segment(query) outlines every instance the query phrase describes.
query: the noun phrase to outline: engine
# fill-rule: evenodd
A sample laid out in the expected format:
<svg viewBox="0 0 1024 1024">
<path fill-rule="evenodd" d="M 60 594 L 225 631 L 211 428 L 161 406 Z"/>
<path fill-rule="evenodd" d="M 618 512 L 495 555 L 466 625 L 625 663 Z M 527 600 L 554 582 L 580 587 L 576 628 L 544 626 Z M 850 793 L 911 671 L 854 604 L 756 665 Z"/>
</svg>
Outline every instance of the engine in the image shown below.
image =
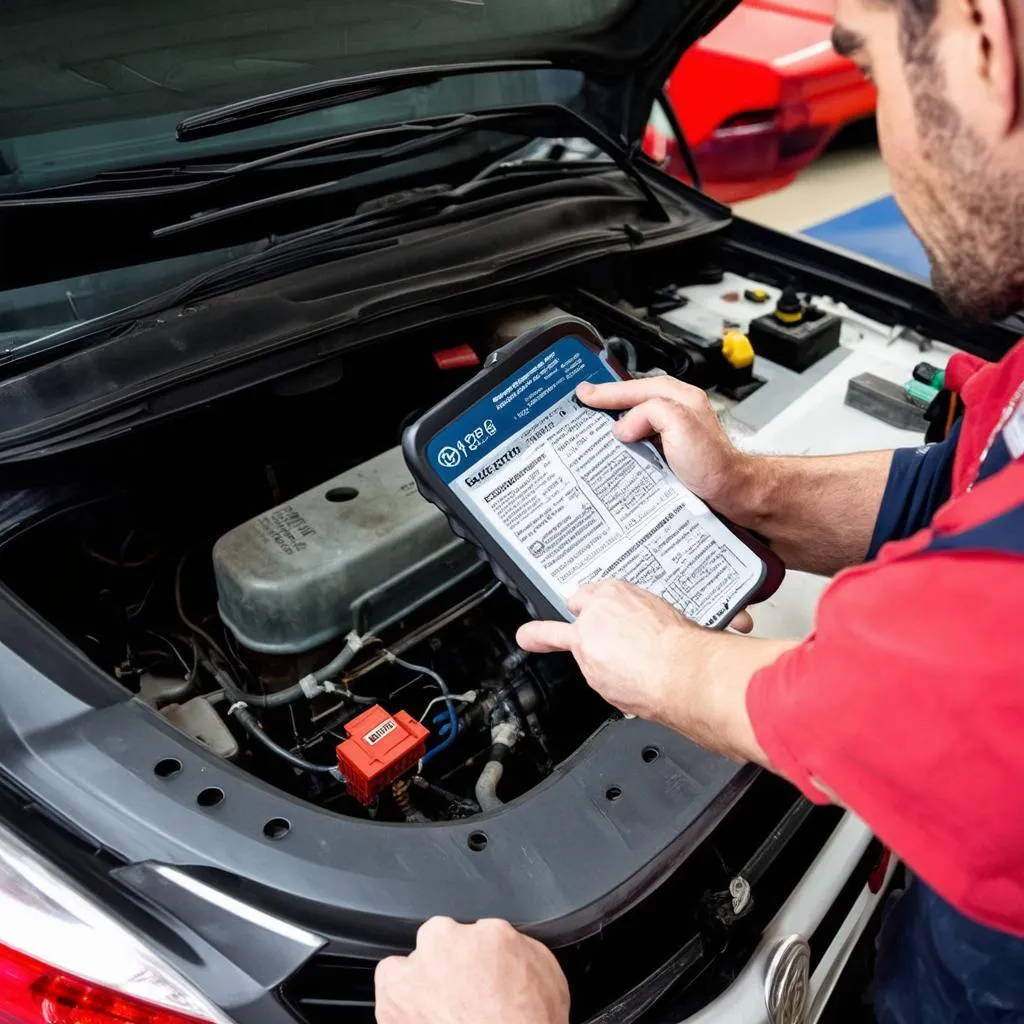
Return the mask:
<svg viewBox="0 0 1024 1024">
<path fill-rule="evenodd" d="M 472 549 L 452 534 L 443 515 L 419 496 L 398 446 L 225 533 L 212 549 L 220 618 L 242 646 L 256 653 L 301 656 L 355 631 L 359 636 L 383 631 L 474 572 L 480 565 Z"/>
<path fill-rule="evenodd" d="M 239 653 L 235 664 L 212 667 L 230 702 L 229 714 L 285 765 L 334 778 L 365 810 L 376 812 L 385 793 L 394 810 L 411 821 L 427 820 L 424 803 L 444 817 L 495 809 L 516 786 L 501 785 L 511 761 L 519 777 L 542 777 L 550 768 L 552 752 L 542 722 L 557 675 L 542 675 L 510 641 L 514 623 L 502 629 L 494 609 L 503 597 L 471 547 L 453 535 L 441 513 L 420 497 L 397 446 L 228 531 L 214 545 L 212 555 L 219 618 Z M 306 762 L 284 735 L 298 723 L 302 750 L 333 747 L 336 764 Z M 462 775 L 455 793 L 439 784 L 451 775 Z M 452 626 L 458 629 L 458 640 L 447 650 Z"/>
</svg>

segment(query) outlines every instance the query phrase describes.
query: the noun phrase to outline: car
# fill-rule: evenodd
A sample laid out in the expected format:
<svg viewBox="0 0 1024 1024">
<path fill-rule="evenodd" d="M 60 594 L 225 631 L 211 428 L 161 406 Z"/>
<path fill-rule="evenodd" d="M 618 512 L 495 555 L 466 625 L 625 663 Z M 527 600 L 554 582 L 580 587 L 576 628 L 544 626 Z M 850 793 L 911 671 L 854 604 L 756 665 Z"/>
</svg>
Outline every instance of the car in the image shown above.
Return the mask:
<svg viewBox="0 0 1024 1024">
<path fill-rule="evenodd" d="M 669 374 L 703 389 L 732 437 L 747 448 L 818 453 L 919 442 L 925 421 L 896 401 L 899 427 L 843 403 L 849 379 L 869 373 L 906 381 L 921 358 L 940 364 L 958 346 L 996 356 L 1022 331 L 1014 322 L 963 334 L 926 284 L 838 251 L 753 224 L 668 174 L 639 151 L 651 110 L 680 54 L 731 8 L 719 0 L 634 0 L 294 4 L 37 0 L 0 10 L 0 805 L 0 1017 L 9 1022 L 336 1024 L 373 1019 L 373 968 L 382 956 L 411 949 L 417 927 L 431 915 L 504 918 L 553 947 L 570 980 L 575 1021 L 815 1021 L 895 876 L 896 862 L 863 822 L 838 806 L 815 806 L 773 774 L 710 754 L 660 726 L 618 714 L 587 687 L 568 656 L 527 656 L 513 641 L 527 610 L 416 488 L 399 446 L 409 427 L 524 331 L 570 314 L 594 326 L 611 358 L 638 376 Z M 755 616 L 766 635 L 806 633 L 822 581 L 794 573 Z"/>
<path fill-rule="evenodd" d="M 693 152 L 705 190 L 722 201 L 732 203 L 774 191 L 791 183 L 844 130 L 869 121 L 874 115 L 875 88 L 851 61 L 834 53 L 831 43 L 832 0 L 745 0 L 685 53 L 666 81 L 667 98 Z M 671 173 L 689 181 L 690 173 L 662 114 L 652 119 L 646 142 L 647 153 L 663 160 Z"/>
</svg>

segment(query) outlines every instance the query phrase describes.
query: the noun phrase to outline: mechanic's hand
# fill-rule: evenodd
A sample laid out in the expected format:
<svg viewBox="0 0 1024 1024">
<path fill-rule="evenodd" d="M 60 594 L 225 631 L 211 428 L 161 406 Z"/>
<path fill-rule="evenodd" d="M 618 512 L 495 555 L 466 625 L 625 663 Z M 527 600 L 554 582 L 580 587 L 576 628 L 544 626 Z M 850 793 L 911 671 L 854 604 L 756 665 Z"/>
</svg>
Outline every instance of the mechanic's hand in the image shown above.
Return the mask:
<svg viewBox="0 0 1024 1024">
<path fill-rule="evenodd" d="M 575 622 L 537 621 L 524 624 L 517 633 L 517 641 L 523 649 L 536 653 L 571 651 L 589 685 L 621 711 L 651 720 L 667 722 L 673 694 L 677 694 L 686 672 L 684 655 L 686 636 L 703 632 L 662 599 L 625 581 L 610 580 L 586 585 L 568 600 L 568 608 L 576 617 Z"/>
<path fill-rule="evenodd" d="M 508 922 L 490 919 L 464 926 L 448 918 L 432 918 L 418 930 L 416 949 L 407 957 L 389 957 L 378 964 L 375 977 L 376 999 L 376 1021 L 384 1024 L 568 1024 L 569 994 L 566 980 L 552 953 L 538 942 L 517 932 Z"/>
<path fill-rule="evenodd" d="M 706 395 L 702 390 L 667 376 L 601 384 L 582 383 L 577 390 L 577 397 L 588 406 L 605 410 L 628 410 L 613 426 L 613 434 L 622 442 L 635 442 L 657 435 L 660 439 L 664 455 L 671 469 L 687 487 L 718 511 L 738 521 L 743 521 L 743 498 L 752 458 L 735 448 L 726 435 Z"/>
</svg>

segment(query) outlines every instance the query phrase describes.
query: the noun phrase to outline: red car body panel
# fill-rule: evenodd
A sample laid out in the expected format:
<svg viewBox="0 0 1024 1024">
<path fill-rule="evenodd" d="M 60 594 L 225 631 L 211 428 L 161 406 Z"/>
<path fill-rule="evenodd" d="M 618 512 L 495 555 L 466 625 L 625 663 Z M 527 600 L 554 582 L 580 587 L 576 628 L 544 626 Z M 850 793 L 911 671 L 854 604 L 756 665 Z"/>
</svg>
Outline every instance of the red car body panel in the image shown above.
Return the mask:
<svg viewBox="0 0 1024 1024">
<path fill-rule="evenodd" d="M 876 91 L 852 62 L 835 54 L 830 43 L 832 0 L 744 0 L 735 11 L 685 54 L 667 81 L 667 94 L 696 158 L 708 192 L 729 203 L 783 187 L 817 157 L 841 127 L 873 114 Z M 656 139 L 657 129 L 651 128 L 646 149 L 653 156 L 663 149 L 669 171 L 687 177 L 673 141 Z"/>
</svg>

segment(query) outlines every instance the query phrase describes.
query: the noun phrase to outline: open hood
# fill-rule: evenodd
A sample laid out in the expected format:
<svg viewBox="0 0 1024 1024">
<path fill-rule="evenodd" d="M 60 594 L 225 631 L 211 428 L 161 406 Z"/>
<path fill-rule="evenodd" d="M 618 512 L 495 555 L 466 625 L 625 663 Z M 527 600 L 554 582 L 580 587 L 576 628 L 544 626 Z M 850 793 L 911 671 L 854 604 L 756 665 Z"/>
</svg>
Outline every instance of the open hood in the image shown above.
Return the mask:
<svg viewBox="0 0 1024 1024">
<path fill-rule="evenodd" d="M 142 4 L 127 0 L 98 4 L 91 0 L 34 0 L 3 5 L 0 11 L 0 178 L 19 166 L 18 142 L 31 153 L 34 146 L 26 140 L 109 122 L 122 126 L 124 146 L 131 148 L 133 120 L 146 132 L 159 116 L 176 117 L 253 96 L 323 81 L 405 68 L 464 63 L 528 61 L 534 74 L 545 65 L 583 77 L 573 105 L 605 130 L 634 142 L 640 137 L 653 98 L 683 50 L 729 12 L 737 0 L 314 0 L 288 4 L 277 0 L 160 0 Z"/>
</svg>

